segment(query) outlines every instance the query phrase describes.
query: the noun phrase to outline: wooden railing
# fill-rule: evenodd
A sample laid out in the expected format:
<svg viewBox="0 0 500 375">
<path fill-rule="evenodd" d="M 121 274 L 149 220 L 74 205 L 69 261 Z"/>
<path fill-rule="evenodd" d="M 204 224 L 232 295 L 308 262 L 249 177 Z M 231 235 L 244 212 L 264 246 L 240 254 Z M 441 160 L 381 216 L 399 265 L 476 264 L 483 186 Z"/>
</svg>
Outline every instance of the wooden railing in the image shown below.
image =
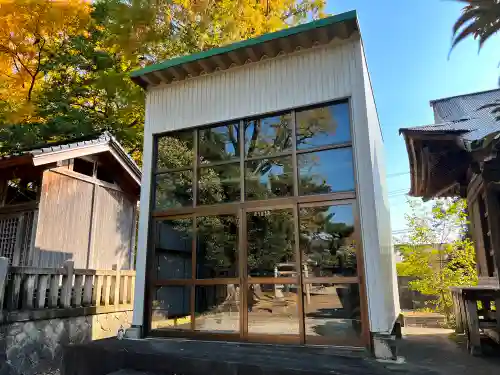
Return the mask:
<svg viewBox="0 0 500 375">
<path fill-rule="evenodd" d="M 9 267 L 5 266 L 6 258 L 0 258 L 0 321 L 18 321 L 44 319 L 59 317 L 85 315 L 131 309 L 134 295 L 135 271 L 125 270 L 102 270 L 74 269 L 73 261 L 66 261 L 63 268 Z"/>
</svg>

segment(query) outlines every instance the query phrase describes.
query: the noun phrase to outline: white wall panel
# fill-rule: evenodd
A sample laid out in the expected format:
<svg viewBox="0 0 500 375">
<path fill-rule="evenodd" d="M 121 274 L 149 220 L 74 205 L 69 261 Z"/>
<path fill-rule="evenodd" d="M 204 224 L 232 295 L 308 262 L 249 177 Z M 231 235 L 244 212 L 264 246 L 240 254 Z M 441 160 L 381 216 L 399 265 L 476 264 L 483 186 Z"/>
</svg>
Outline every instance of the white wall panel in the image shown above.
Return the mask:
<svg viewBox="0 0 500 375">
<path fill-rule="evenodd" d="M 178 129 L 214 123 L 326 101 L 351 95 L 351 85 L 350 66 L 355 56 L 354 52 L 357 42 L 350 41 L 336 46 L 321 47 L 225 71 L 155 88 L 148 93 L 147 104 L 151 111 L 145 131 L 147 135 Z"/>
<path fill-rule="evenodd" d="M 363 48 L 360 43 L 356 68 L 360 72 L 354 76 L 359 77 L 353 89 L 356 93 L 356 102 L 359 106 L 352 109 L 356 124 L 354 128 L 354 147 L 358 188 L 358 196 L 362 234 L 363 249 L 365 260 L 365 272 L 368 300 L 370 327 L 371 332 L 391 333 L 395 321 L 399 313 L 399 300 L 395 267 L 395 255 L 393 249 L 389 206 L 386 181 L 384 146 L 376 107 Z"/>
</svg>

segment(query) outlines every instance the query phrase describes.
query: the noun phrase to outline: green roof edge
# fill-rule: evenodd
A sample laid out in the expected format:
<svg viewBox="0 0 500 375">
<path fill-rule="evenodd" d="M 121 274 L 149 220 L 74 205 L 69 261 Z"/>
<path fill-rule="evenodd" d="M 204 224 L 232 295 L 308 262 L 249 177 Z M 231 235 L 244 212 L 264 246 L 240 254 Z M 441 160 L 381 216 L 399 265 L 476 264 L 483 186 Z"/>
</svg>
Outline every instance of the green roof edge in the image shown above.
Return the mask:
<svg viewBox="0 0 500 375">
<path fill-rule="evenodd" d="M 289 28 L 261 35 L 261 36 L 236 42 L 225 46 L 219 47 L 189 55 L 181 56 L 148 66 L 130 73 L 130 77 L 139 77 L 145 74 L 166 69 L 183 64 L 226 53 L 233 51 L 237 49 L 250 47 L 273 40 L 283 38 L 303 32 L 341 22 L 357 18 L 356 9 L 346 12 Z"/>
</svg>

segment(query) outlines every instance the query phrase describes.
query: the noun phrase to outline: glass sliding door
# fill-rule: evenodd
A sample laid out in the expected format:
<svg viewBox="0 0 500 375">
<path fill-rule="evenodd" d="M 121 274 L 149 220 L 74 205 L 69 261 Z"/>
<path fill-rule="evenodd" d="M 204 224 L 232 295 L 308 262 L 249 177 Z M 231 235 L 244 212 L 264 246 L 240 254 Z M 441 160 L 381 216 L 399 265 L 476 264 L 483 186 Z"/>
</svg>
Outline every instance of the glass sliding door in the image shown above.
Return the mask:
<svg viewBox="0 0 500 375">
<path fill-rule="evenodd" d="M 237 334 L 240 330 L 240 306 L 239 257 L 238 250 L 239 236 L 238 219 L 237 215 L 226 215 L 219 215 L 201 216 L 197 217 L 196 263 L 195 296 L 195 324 L 194 329 L 195 331 Z"/>
<path fill-rule="evenodd" d="M 302 264 L 302 274 L 304 305 L 305 343 L 338 343 L 352 345 L 359 345 L 361 341 L 361 310 L 358 271 L 358 263 L 359 237 L 356 229 L 355 214 L 353 202 L 339 204 L 335 202 L 319 202 L 312 204 L 299 205 L 300 249 Z"/>
<path fill-rule="evenodd" d="M 246 212 L 246 287 L 245 310 L 248 339 L 255 341 L 267 341 L 271 335 L 290 342 L 300 343 L 301 303 L 294 229 L 294 210 L 290 208 L 278 208 L 270 207 Z"/>
<path fill-rule="evenodd" d="M 191 217 L 178 217 L 155 221 L 155 231 L 154 240 L 155 256 L 153 260 L 153 268 L 148 271 L 153 274 L 154 286 L 152 293 L 151 329 L 168 329 L 185 331 L 191 329 L 191 308 L 190 304 L 191 296 L 191 284 L 193 264 L 193 221 Z"/>
<path fill-rule="evenodd" d="M 161 135 L 156 138 L 153 176 L 152 223 L 148 257 L 148 307 L 147 322 L 148 334 L 155 335 L 260 342 L 284 342 L 300 344 L 334 344 L 359 346 L 368 344 L 367 334 L 366 298 L 362 282 L 362 256 L 356 205 L 356 193 L 348 101 L 337 102 Z"/>
<path fill-rule="evenodd" d="M 156 221 L 155 248 L 155 276 L 150 330 L 178 335 L 201 333 L 234 334 L 238 335 L 240 330 L 240 303 L 239 254 L 239 227 L 237 214 L 226 214 L 197 216 L 193 215 L 161 220 Z"/>
</svg>

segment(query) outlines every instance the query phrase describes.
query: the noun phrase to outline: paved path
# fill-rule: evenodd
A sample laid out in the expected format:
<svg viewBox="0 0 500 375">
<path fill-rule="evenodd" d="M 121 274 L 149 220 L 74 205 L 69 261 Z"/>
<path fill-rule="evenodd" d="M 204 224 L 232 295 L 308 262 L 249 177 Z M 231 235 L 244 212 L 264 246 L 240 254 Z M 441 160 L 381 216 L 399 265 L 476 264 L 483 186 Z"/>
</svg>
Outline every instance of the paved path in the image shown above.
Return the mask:
<svg viewBox="0 0 500 375">
<path fill-rule="evenodd" d="M 468 354 L 464 338 L 459 336 L 456 340 L 449 339 L 454 331 L 445 329 L 410 327 L 403 328 L 404 339 L 399 341 L 399 354 L 405 358 L 408 364 L 421 366 L 437 372 L 443 375 L 500 375 L 500 348 L 497 348 L 498 354 L 480 357 L 474 357 Z"/>
</svg>

